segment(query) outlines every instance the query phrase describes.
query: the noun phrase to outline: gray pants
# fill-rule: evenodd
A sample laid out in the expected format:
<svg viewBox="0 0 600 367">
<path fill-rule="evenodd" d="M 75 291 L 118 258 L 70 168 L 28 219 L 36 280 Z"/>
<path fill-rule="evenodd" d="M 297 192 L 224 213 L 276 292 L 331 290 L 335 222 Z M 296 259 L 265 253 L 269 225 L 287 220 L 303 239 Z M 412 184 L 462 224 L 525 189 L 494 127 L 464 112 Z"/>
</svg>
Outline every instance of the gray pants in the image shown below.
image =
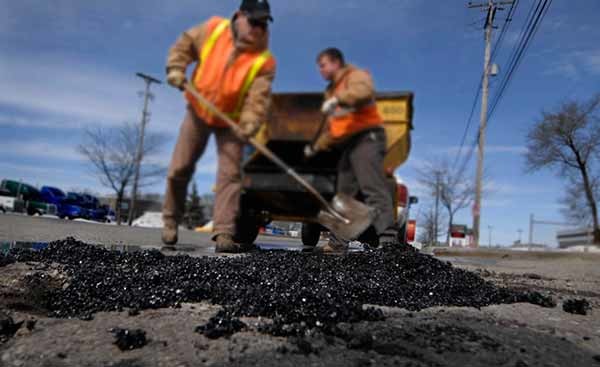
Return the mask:
<svg viewBox="0 0 600 367">
<path fill-rule="evenodd" d="M 375 209 L 375 215 L 373 226 L 378 235 L 382 234 L 385 230 L 393 226 L 394 222 L 393 194 L 386 183 L 386 179 L 383 164 L 386 148 L 386 136 L 384 128 L 377 128 L 362 132 L 353 137 L 342 147 L 343 151 L 338 167 L 337 191 L 354 197 L 360 192 L 364 199 L 365 203 Z"/>
</svg>

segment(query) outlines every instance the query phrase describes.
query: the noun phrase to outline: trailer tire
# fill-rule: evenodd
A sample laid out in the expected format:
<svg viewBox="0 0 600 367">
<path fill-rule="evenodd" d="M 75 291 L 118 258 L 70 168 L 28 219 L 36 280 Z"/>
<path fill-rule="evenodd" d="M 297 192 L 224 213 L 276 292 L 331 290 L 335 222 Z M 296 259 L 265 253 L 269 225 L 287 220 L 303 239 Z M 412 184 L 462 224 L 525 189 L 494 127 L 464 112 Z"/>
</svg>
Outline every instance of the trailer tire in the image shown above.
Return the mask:
<svg viewBox="0 0 600 367">
<path fill-rule="evenodd" d="M 378 248 L 379 246 L 379 237 L 376 232 L 375 228 L 371 225 L 366 231 L 361 234 L 357 240 L 362 243 L 364 243 L 368 245 L 372 248 Z"/>
<path fill-rule="evenodd" d="M 406 239 L 407 223 L 406 223 L 398 230 L 397 239 L 397 243 L 400 245 L 408 245 Z"/>
<path fill-rule="evenodd" d="M 259 224 L 254 218 L 246 216 L 241 216 L 236 219 L 236 226 L 234 240 L 239 243 L 244 244 L 253 244 L 258 236 L 259 232 Z"/>
<path fill-rule="evenodd" d="M 303 245 L 307 247 L 316 247 L 319 241 L 322 229 L 322 228 L 319 224 L 309 223 L 303 223 L 301 230 L 301 237 Z"/>
</svg>

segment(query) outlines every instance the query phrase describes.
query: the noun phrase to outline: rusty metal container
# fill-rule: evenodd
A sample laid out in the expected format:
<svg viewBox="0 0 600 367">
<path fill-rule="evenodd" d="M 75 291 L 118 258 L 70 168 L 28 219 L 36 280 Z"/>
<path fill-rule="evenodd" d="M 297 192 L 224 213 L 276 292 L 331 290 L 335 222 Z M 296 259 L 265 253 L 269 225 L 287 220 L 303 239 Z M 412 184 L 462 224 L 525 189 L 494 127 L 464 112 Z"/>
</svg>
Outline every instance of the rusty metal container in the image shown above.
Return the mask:
<svg viewBox="0 0 600 367">
<path fill-rule="evenodd" d="M 258 139 L 265 144 L 313 185 L 329 200 L 335 193 L 337 164 L 340 154 L 336 150 L 320 154 L 318 158 L 307 162 L 303 155 L 304 146 L 314 139 L 322 123 L 322 116 L 320 109 L 323 99 L 323 93 L 275 93 L 273 97 L 273 102 L 269 120 L 258 135 Z M 243 164 L 241 210 L 237 225 L 238 241 L 253 242 L 258 232 L 258 227 L 274 220 L 310 223 L 319 209 L 318 203 L 296 183 L 266 159 L 258 154 L 250 154 Z M 413 109 L 413 94 L 409 92 L 387 92 L 376 95 L 377 106 L 385 122 L 384 126 L 387 134 L 387 152 L 384 162 L 385 170 L 391 173 L 406 161 L 410 152 Z M 395 180 L 390 176 L 390 189 L 395 190 Z"/>
</svg>

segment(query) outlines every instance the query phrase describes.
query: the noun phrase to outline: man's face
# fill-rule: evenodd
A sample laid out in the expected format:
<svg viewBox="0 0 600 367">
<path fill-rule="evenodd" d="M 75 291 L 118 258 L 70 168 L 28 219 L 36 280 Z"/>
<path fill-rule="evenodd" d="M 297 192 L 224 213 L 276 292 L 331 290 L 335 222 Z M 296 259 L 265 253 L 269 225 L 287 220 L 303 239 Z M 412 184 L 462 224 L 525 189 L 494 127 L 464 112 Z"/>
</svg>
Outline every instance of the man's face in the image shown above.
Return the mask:
<svg viewBox="0 0 600 367">
<path fill-rule="evenodd" d="M 236 28 L 239 36 L 246 41 L 252 43 L 265 37 L 265 35 L 268 29 L 268 23 L 267 19 L 261 20 L 250 19 L 245 12 L 239 12 L 236 21 Z"/>
<path fill-rule="evenodd" d="M 336 60 L 332 60 L 329 56 L 325 55 L 319 59 L 318 64 L 319 69 L 320 73 L 324 80 L 328 81 L 332 81 L 336 72 L 341 68 L 340 62 Z"/>
</svg>

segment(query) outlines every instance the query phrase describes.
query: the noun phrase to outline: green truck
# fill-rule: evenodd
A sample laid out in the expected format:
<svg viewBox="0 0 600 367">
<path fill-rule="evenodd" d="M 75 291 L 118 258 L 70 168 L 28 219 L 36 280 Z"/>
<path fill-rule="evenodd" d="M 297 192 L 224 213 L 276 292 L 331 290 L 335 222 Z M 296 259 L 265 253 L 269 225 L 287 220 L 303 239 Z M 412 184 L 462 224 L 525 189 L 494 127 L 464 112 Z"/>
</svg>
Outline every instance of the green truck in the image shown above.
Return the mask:
<svg viewBox="0 0 600 367">
<path fill-rule="evenodd" d="M 56 205 L 43 202 L 39 190 L 33 186 L 22 182 L 10 180 L 3 180 L 0 184 L 0 189 L 3 193 L 1 204 L 4 210 L 8 211 L 26 213 L 29 215 L 57 215 L 57 209 Z"/>
</svg>

